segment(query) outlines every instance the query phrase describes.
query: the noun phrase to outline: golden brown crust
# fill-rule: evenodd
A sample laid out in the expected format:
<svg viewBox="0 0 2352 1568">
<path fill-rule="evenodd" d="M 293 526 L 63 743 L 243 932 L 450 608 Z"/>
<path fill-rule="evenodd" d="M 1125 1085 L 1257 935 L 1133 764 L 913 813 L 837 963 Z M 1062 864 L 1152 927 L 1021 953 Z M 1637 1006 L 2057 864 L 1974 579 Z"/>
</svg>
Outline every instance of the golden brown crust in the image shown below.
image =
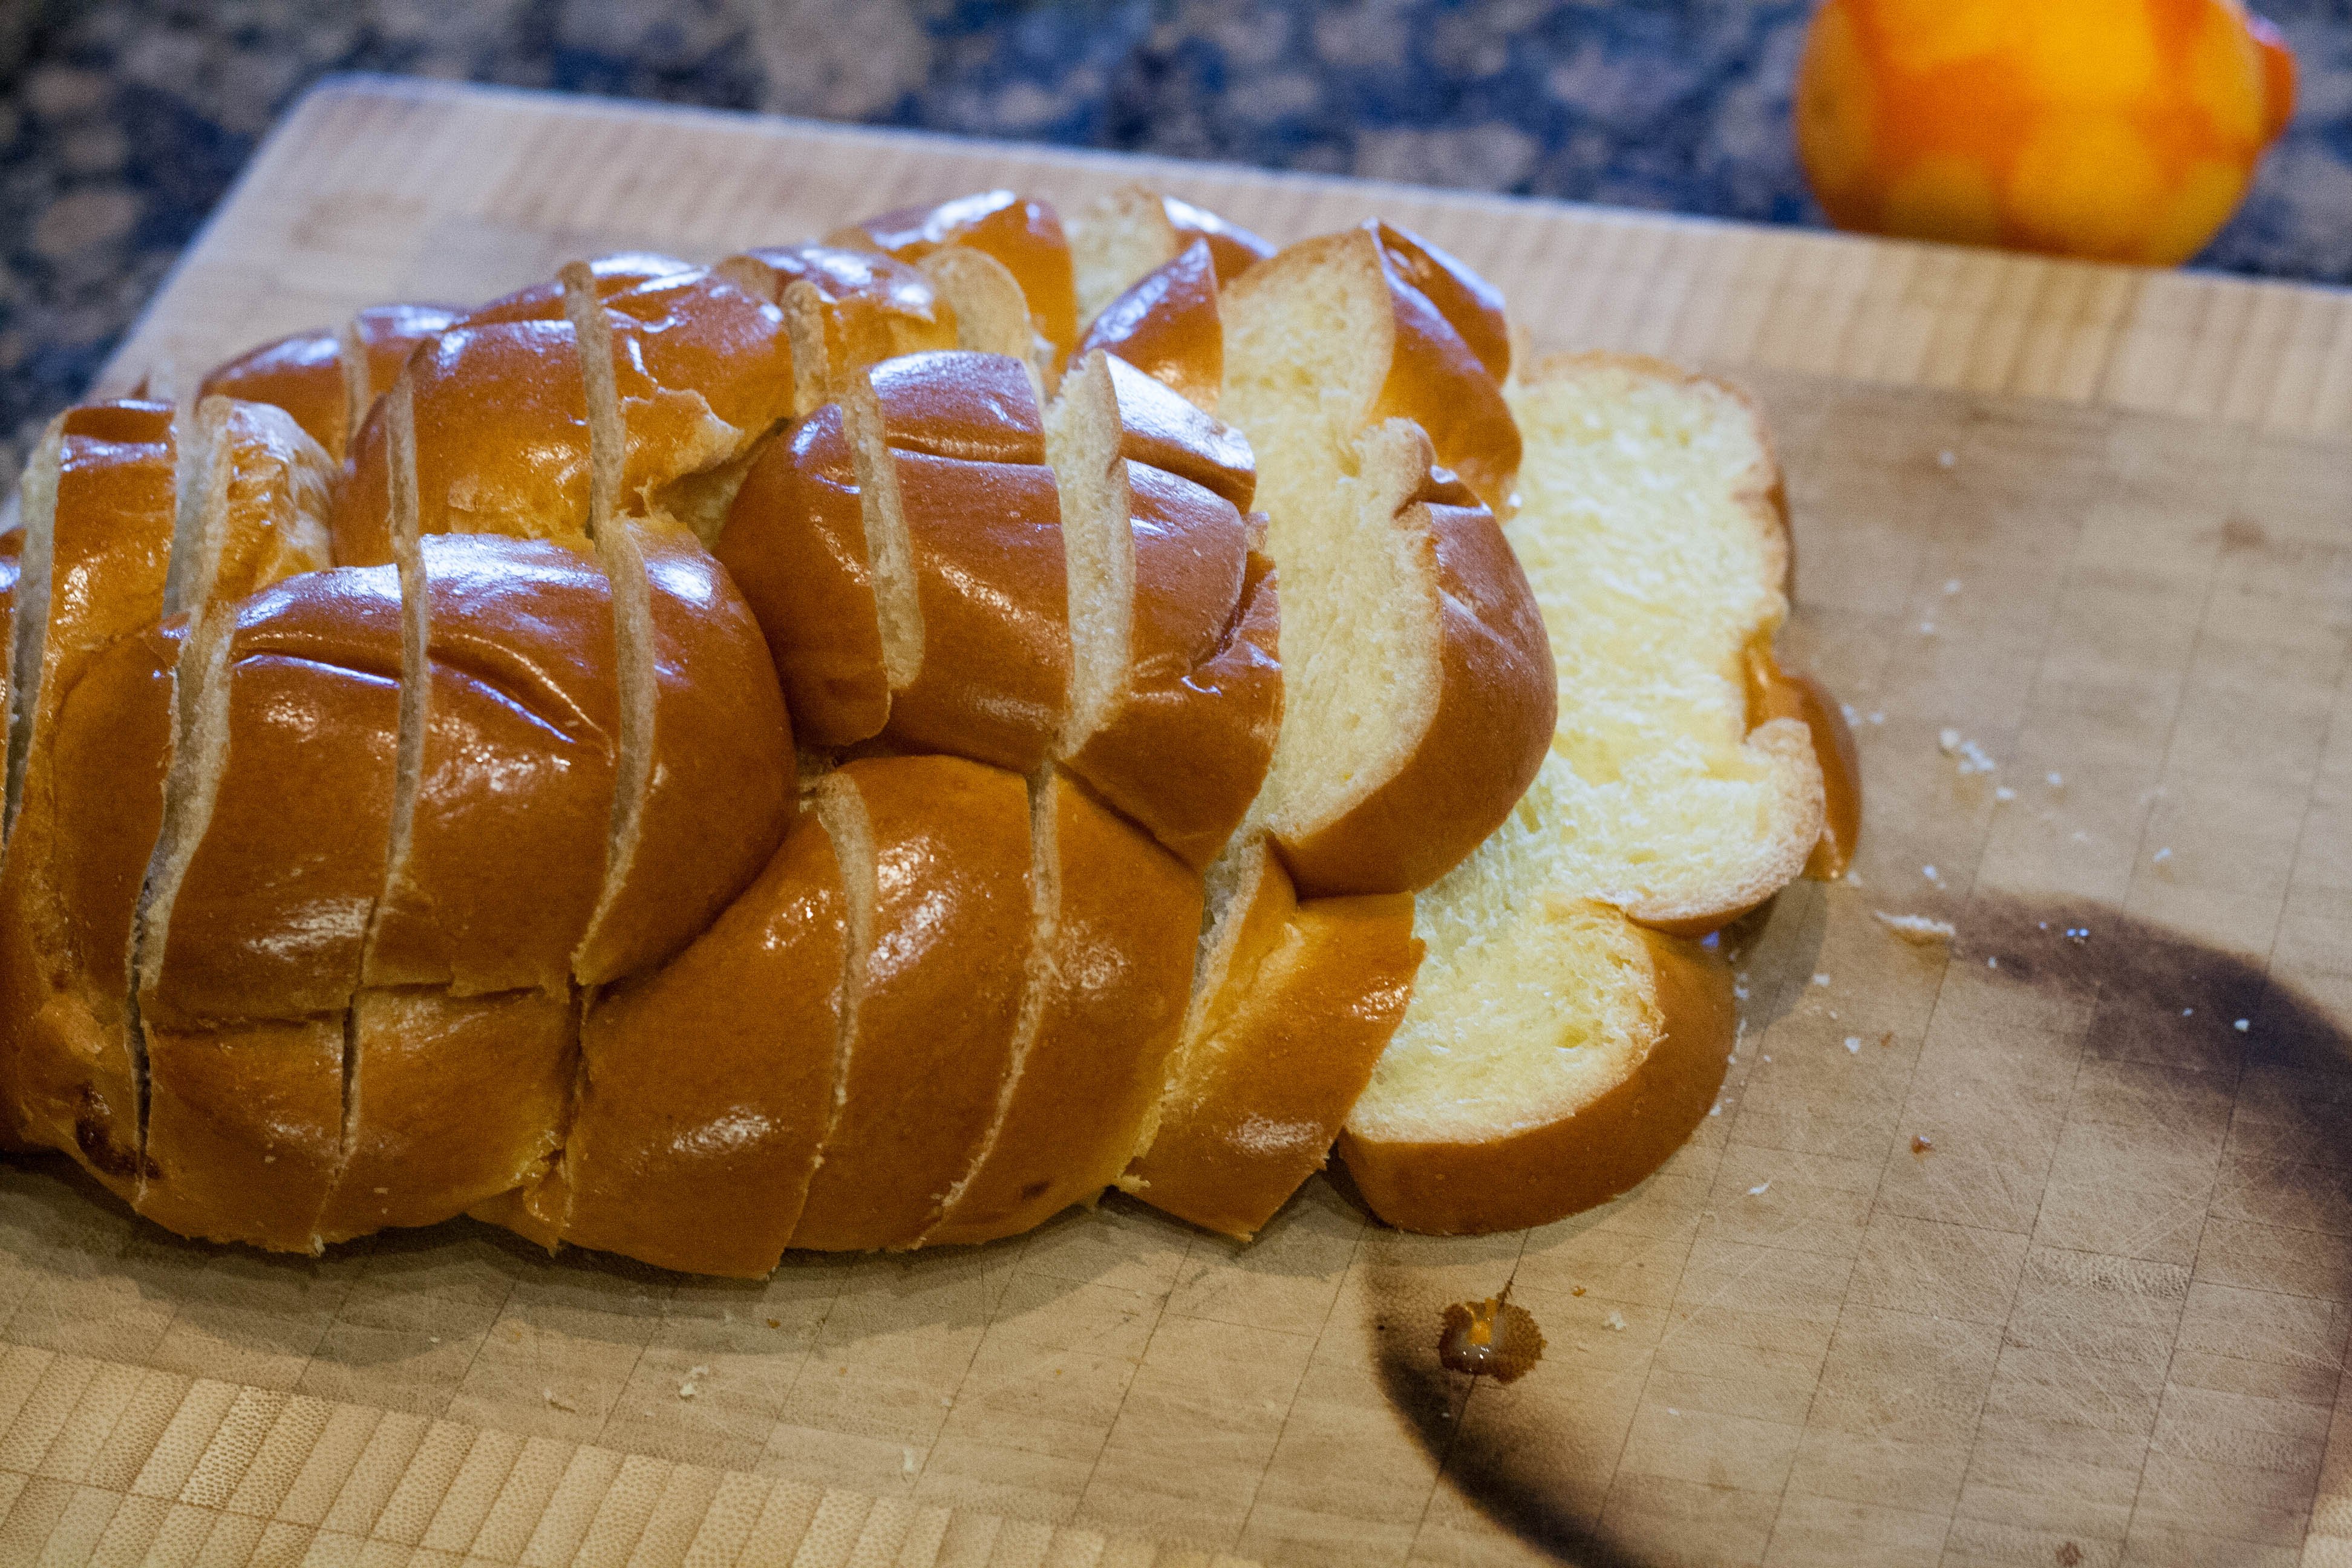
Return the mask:
<svg viewBox="0 0 2352 1568">
<path fill-rule="evenodd" d="M 1008 269 L 1022 288 L 1036 331 L 1055 346 L 1057 362 L 1068 356 L 1076 338 L 1076 301 L 1068 240 L 1051 204 L 1006 190 L 997 190 L 953 199 L 937 205 L 900 208 L 847 226 L 826 237 L 825 244 L 875 249 L 911 263 L 947 245 L 963 245 L 992 257 Z"/>
<path fill-rule="evenodd" d="M 1408 895 L 1300 900 L 1278 862 L 1260 853 L 1256 875 L 1245 878 L 1220 923 L 1217 952 L 1192 1002 L 1154 1130 L 1119 1184 L 1156 1206 L 1208 1228 L 1246 1238 L 1265 1225 L 1303 1180 L 1324 1164 L 1328 1149 L 1405 1011 L 1421 955 Z"/>
<path fill-rule="evenodd" d="M 1196 870 L 1208 864 L 1232 836 L 1265 780 L 1280 726 L 1283 695 L 1278 653 L 1279 602 L 1272 563 L 1262 552 L 1263 519 L 1244 522 L 1222 498 L 1162 470 L 1129 462 L 1136 588 L 1128 681 L 1101 723 L 1066 764 Z"/>
<path fill-rule="evenodd" d="M 835 849 L 814 812 L 801 816 L 757 881 L 685 951 L 660 970 L 598 995 L 585 1023 L 581 1090 L 563 1152 L 560 1198 L 543 1206 L 562 1216 L 563 1238 L 674 1268 L 751 1278 L 772 1270 L 797 1222 L 832 1103 L 846 958 L 845 897 Z"/>
<path fill-rule="evenodd" d="M 1054 773 L 1041 785 L 1055 794 L 1051 808 L 1038 815 L 1053 830 L 1058 887 L 1049 952 L 1032 983 L 1044 990 L 1031 1004 L 1035 1028 L 985 1154 L 924 1240 L 925 1245 L 980 1243 L 1024 1231 L 1072 1204 L 1089 1201 L 1117 1179 L 1130 1155 L 1182 1021 L 1201 913 L 1200 879 L 1064 775 Z"/>
<path fill-rule="evenodd" d="M 791 731 L 774 670 L 751 612 L 717 561 L 685 529 L 654 524 L 635 528 L 648 584 L 652 707 L 651 755 L 635 847 L 619 887 L 606 887 L 598 920 L 573 964 L 582 984 L 603 984 L 666 961 L 692 940 L 753 879 L 781 841 L 793 815 L 794 767 Z"/>
<path fill-rule="evenodd" d="M 1637 1184 L 1680 1148 L 1713 1103 L 1723 1079 L 1734 1030 L 1730 973 L 1718 954 L 1685 941 L 1636 927 L 1651 964 L 1655 1036 L 1640 1066 L 1621 1082 L 1570 1115 L 1486 1142 L 1449 1143 L 1379 1142 L 1345 1131 L 1338 1152 L 1374 1214 L 1399 1228 L 1428 1234 L 1483 1234 L 1545 1224 L 1606 1201 Z"/>
<path fill-rule="evenodd" d="M 420 767 L 405 858 L 393 868 L 370 934 L 364 977 L 370 985 L 453 984 L 461 994 L 531 987 L 562 994 L 599 897 L 620 742 L 612 592 L 593 560 L 561 545 L 487 536 L 434 536 L 422 541 L 431 664 Z M 373 654 L 373 667 L 398 666 L 397 627 L 376 626 L 394 641 Z"/>
<path fill-rule="evenodd" d="M 274 1251 L 316 1251 L 316 1221 L 332 1185 L 340 1157 L 342 1115 L 343 1017 L 340 1010 L 329 1016 L 226 1024 L 194 1028 L 148 1028 L 149 1106 L 144 1179 L 136 1203 L 140 1213 L 174 1231 L 214 1240 L 247 1242 Z"/>
<path fill-rule="evenodd" d="M 142 984 L 140 1005 L 155 1026 L 192 1027 L 211 1020 L 291 1019 L 342 1012 L 360 982 L 369 914 L 383 885 L 394 788 L 400 678 L 400 584 L 388 567 L 312 573 L 287 580 L 240 605 L 226 669 L 226 755 L 212 808 L 170 907 L 160 964 Z"/>
<path fill-rule="evenodd" d="M 886 739 L 907 750 L 940 750 L 1026 773 L 1043 761 L 1065 717 L 1071 664 L 1067 577 L 1062 545 L 1058 488 L 1045 458 L 1042 419 L 1024 369 L 1005 356 L 959 353 L 905 357 L 876 368 L 872 383 L 892 454 L 922 628 L 921 663 L 911 680 L 894 693 Z"/>
<path fill-rule="evenodd" d="M 1366 446 L 1367 474 L 1375 461 L 1400 465 L 1387 482 L 1407 498 L 1402 515 L 1437 599 L 1441 685 L 1427 727 L 1408 761 L 1333 818 L 1310 824 L 1271 823 L 1285 858 L 1300 886 L 1320 895 L 1393 893 L 1424 888 L 1458 864 L 1507 816 L 1540 767 L 1557 725 L 1558 692 L 1547 636 L 1530 586 L 1492 513 L 1457 482 L 1449 483 L 1425 468 L 1426 446 L 1414 439 Z"/>
<path fill-rule="evenodd" d="M 320 1243 L 339 1241 L 390 1226 L 436 1225 L 514 1186 L 554 1152 L 576 1061 L 577 1007 L 570 994 L 524 991 L 473 998 L 453 997 L 433 989 L 365 990 L 353 998 L 349 1022 L 350 1098 L 337 1175 L 314 1228 Z"/>
<path fill-rule="evenodd" d="M 1219 283 L 1230 282 L 1257 262 L 1276 254 L 1276 247 L 1261 237 L 1206 209 L 1171 196 L 1162 196 L 1161 205 L 1171 228 L 1184 240 L 1198 240 L 1208 245 Z"/>
<path fill-rule="evenodd" d="M 15 1026 L 8 1079 L 26 1139 L 68 1152 L 98 1179 L 128 1199 L 135 1197 L 142 1170 L 138 1047 L 130 1035 L 127 1005 L 133 913 L 163 812 L 164 773 L 170 752 L 173 683 L 179 637 L 153 630 L 120 640 L 91 662 L 69 691 L 47 693 L 52 716 L 26 775 L 26 798 L 0 880 L 0 954 L 5 954 L 0 999 Z"/>
<path fill-rule="evenodd" d="M 1113 354 L 1164 384 L 1206 413 L 1215 413 L 1223 369 L 1223 332 L 1217 296 L 1218 277 L 1208 242 L 1197 239 L 1189 248 L 1144 277 L 1107 305 L 1093 320 L 1072 359 L 1079 359 L 1097 349 Z"/>
<path fill-rule="evenodd" d="M 870 929 L 852 951 L 853 1021 L 845 1077 L 836 1086 L 837 1109 L 791 1245 L 836 1251 L 910 1246 L 931 1226 L 951 1184 L 969 1166 L 993 1119 L 1021 1010 L 1025 965 L 1012 957 L 1029 952 L 1033 905 L 1026 792 L 1019 775 L 955 758 L 929 756 L 856 761 L 826 778 L 824 788 L 855 791 L 870 827 L 873 868 L 844 867 L 845 881 L 873 878 Z"/>
<path fill-rule="evenodd" d="M 1425 249 L 1391 245 L 1386 226 L 1374 223 L 1355 233 L 1370 245 L 1388 286 L 1395 323 L 1392 353 L 1386 375 L 1364 423 L 1392 417 L 1411 418 L 1427 432 L 1438 459 L 1499 514 L 1508 515 L 1521 453 L 1520 436 L 1494 374 L 1441 308 L 1413 279 L 1462 281 L 1464 276 L 1441 267 L 1418 265 L 1430 255 Z M 1465 319 L 1483 323 L 1484 317 L 1464 310 Z"/>
<path fill-rule="evenodd" d="M 722 262 L 714 269 L 783 309 L 793 338 L 795 413 L 804 415 L 840 395 L 839 381 L 849 371 L 906 353 L 956 348 L 957 320 L 919 268 L 871 250 L 805 245 L 753 249 Z"/>
<path fill-rule="evenodd" d="M 418 349 L 407 366 L 414 384 L 420 532 L 500 532 L 520 537 L 574 541 L 584 539 L 589 497 L 589 447 L 586 406 L 576 342 L 568 321 L 529 320 L 455 329 Z M 391 560 L 390 440 L 385 405 L 380 400 L 362 426 L 332 516 L 335 562 L 347 567 L 383 564 Z"/>
<path fill-rule="evenodd" d="M 841 405 L 828 403 L 766 447 L 749 471 L 714 550 L 740 588 L 761 626 L 800 740 L 808 746 L 844 747 L 872 737 L 888 721 L 890 697 L 855 456 Z"/>
<path fill-rule="evenodd" d="M 1119 424 L 1119 457 L 1161 468 L 1220 495 L 1237 510 L 1247 511 L 1256 494 L 1255 458 L 1243 434 L 1114 356 L 1108 365 Z"/>
<path fill-rule="evenodd" d="M 331 328 L 294 334 L 263 345 L 213 369 L 199 385 L 198 397 L 218 395 L 284 409 L 336 462 L 343 458 L 349 437 L 353 395 L 342 337 Z M 355 313 L 351 329 L 364 359 L 369 385 L 358 390 L 357 405 L 364 411 L 375 393 L 388 387 L 415 345 L 455 325 L 462 312 L 452 307 L 425 304 L 394 304 L 369 307 Z"/>
</svg>

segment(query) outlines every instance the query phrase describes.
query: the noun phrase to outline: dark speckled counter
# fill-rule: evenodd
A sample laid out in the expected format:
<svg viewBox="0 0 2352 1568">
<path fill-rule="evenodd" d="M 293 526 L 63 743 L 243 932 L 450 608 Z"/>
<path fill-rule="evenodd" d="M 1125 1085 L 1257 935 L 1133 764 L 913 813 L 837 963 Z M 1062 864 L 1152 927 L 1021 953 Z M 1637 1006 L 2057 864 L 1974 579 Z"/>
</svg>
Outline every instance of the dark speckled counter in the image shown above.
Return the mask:
<svg viewBox="0 0 2352 1568">
<path fill-rule="evenodd" d="M 83 388 L 278 112 L 322 73 L 391 71 L 1304 169 L 1787 223 L 1820 223 L 1790 144 L 1790 89 L 1806 13 L 1806 0 L 1539 4 L 1530 0 L 1248 4 L 1220 0 L 995 5 L 908 0 L 0 0 L 0 465 L 12 478 L 41 422 Z M 2326 282 L 2352 281 L 2352 0 L 2270 0 L 2263 6 L 2299 51 L 2304 88 L 2296 122 L 2263 165 L 2247 205 L 2200 265 Z"/>
</svg>

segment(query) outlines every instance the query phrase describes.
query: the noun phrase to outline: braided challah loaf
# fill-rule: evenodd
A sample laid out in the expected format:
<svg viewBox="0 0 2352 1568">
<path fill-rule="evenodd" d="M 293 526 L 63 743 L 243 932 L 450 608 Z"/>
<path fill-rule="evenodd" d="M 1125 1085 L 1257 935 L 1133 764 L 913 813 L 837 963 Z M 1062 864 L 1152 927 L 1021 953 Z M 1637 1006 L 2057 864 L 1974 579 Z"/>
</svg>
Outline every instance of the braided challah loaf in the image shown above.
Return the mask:
<svg viewBox="0 0 2352 1568">
<path fill-rule="evenodd" d="M 651 254 L 609 256 L 478 308 L 392 305 L 252 351 L 206 376 L 194 401 L 91 404 L 55 422 L 25 476 L 21 528 L 0 538 L 9 733 L 0 907 L 0 1111 L 12 1142 L 63 1150 L 141 1212 L 182 1233 L 292 1250 L 462 1214 L 687 1270 L 756 1276 L 786 1250 L 975 1243 L 1021 1231 L 1115 1184 L 1213 1228 L 1253 1232 L 1325 1158 L 1406 1012 L 1421 952 L 1412 895 L 1454 868 L 1513 811 L 1563 724 L 1542 615 L 1497 521 L 1520 460 L 1500 299 L 1449 257 L 1383 224 L 1283 251 L 1183 203 L 1129 190 L 1065 228 L 1045 202 L 997 191 L 698 266 Z"/>
</svg>

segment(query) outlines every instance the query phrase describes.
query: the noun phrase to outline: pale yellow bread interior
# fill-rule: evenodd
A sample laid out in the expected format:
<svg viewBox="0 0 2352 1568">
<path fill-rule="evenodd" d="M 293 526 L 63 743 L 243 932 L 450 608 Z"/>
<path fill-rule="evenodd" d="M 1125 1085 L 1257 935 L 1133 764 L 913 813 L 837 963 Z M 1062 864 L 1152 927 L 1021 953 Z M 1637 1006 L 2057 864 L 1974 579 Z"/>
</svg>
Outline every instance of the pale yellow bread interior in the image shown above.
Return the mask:
<svg viewBox="0 0 2352 1568">
<path fill-rule="evenodd" d="M 1759 903 L 1798 874 L 1822 832 L 1824 782 L 1803 723 L 1782 718 L 1749 730 L 1746 651 L 1785 619 L 1789 552 L 1775 460 L 1760 416 L 1736 390 L 1654 360 L 1588 353 L 1543 360 L 1506 394 L 1525 438 L 1519 510 L 1506 530 L 1540 603 L 1559 677 L 1560 704 L 1542 820 L 1558 844 L 1560 885 L 1668 930 L 1706 930 Z"/>
<path fill-rule="evenodd" d="M 1544 361 L 1508 396 L 1525 439 L 1520 509 L 1507 530 L 1541 605 L 1559 676 L 1557 737 L 1535 781 L 1497 833 L 1415 900 L 1415 933 L 1428 950 L 1404 1016 L 1346 1124 L 1340 1150 L 1370 1202 L 1391 1224 L 1433 1232 L 1514 1228 L 1559 1217 L 1624 1190 L 1677 1148 L 1717 1092 L 1731 1030 L 1727 974 L 1720 958 L 1663 931 L 1708 931 L 1798 876 L 1822 831 L 1824 785 L 1810 732 L 1800 720 L 1777 719 L 1749 730 L 1748 659 L 1787 616 L 1788 541 L 1774 460 L 1759 417 L 1737 391 L 1651 360 L 1586 354 Z"/>
<path fill-rule="evenodd" d="M 1415 899 L 1414 933 L 1426 948 L 1409 1006 L 1347 1122 L 1351 1133 L 1381 1142 L 1439 1143 L 1480 1142 L 1569 1117 L 1633 1072 L 1659 1035 L 1661 1022 L 1640 935 L 1619 911 L 1591 898 L 1556 826 L 1561 784 L 1574 782 L 1565 763 L 1554 756 L 1507 822 L 1464 864 Z"/>
</svg>

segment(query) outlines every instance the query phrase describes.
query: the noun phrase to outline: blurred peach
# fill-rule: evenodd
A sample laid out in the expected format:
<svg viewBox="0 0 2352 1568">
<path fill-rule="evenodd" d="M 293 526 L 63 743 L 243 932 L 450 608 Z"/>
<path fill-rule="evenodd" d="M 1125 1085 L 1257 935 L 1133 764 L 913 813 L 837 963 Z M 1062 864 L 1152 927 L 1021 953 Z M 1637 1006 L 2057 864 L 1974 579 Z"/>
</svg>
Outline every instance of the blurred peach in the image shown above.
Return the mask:
<svg viewBox="0 0 2352 1568">
<path fill-rule="evenodd" d="M 2238 207 L 2258 158 L 2288 121 L 2295 91 L 2295 60 L 2273 28 L 2233 0 L 1825 0 L 1811 20 L 1798 76 L 1795 119 L 1800 153 L 1813 190 L 1834 224 L 1846 229 L 2156 265 L 2175 265 L 2199 251 Z"/>
</svg>

